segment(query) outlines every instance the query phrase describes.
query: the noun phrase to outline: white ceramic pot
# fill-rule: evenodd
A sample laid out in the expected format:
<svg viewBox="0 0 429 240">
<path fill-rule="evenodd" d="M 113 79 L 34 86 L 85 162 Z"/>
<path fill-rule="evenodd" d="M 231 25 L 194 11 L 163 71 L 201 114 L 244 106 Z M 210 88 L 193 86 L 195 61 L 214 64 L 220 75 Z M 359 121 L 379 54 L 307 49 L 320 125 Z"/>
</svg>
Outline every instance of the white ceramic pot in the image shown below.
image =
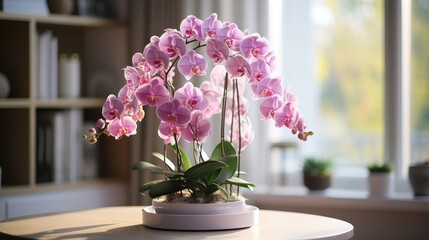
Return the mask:
<svg viewBox="0 0 429 240">
<path fill-rule="evenodd" d="M 179 202 L 173 203 L 158 201 L 155 198 L 152 202 L 152 206 L 156 213 L 164 214 L 181 215 L 199 215 L 222 214 L 228 214 L 242 212 L 245 205 L 245 201 L 244 199 L 237 201 L 221 203 L 183 203 Z"/>
<path fill-rule="evenodd" d="M 246 228 L 258 224 L 259 220 L 259 208 L 245 204 L 245 200 L 223 203 L 168 203 L 152 200 L 152 206 L 146 207 L 143 210 L 143 225 L 154 228 L 172 230 L 198 230 L 222 230 Z"/>
<path fill-rule="evenodd" d="M 393 191 L 393 174 L 391 173 L 371 173 L 369 174 L 368 183 L 368 187 L 369 195 L 372 197 L 390 197 Z"/>
</svg>

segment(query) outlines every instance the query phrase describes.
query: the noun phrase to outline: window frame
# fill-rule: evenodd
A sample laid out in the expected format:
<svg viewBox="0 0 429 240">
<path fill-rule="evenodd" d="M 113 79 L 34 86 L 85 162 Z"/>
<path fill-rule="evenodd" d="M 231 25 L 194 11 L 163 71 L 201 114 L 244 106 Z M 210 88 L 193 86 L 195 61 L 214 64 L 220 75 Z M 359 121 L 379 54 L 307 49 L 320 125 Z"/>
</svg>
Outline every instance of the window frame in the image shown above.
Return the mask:
<svg viewBox="0 0 429 240">
<path fill-rule="evenodd" d="M 384 133 L 384 160 L 393 163 L 395 167 L 395 188 L 396 192 L 411 192 L 408 179 L 408 167 L 410 163 L 411 132 L 410 131 L 410 96 L 410 92 L 411 32 L 411 0 L 384 0 L 384 73 L 384 122 L 385 126 Z M 367 177 L 339 177 L 333 176 L 332 188 L 343 188 L 359 190 L 363 190 L 367 189 Z M 269 169 L 265 167 L 264 174 L 269 175 Z M 264 185 L 269 185 L 269 181 L 264 181 Z M 292 185 L 296 185 L 297 181 L 293 181 Z M 266 147 L 269 151 L 270 146 Z"/>
</svg>

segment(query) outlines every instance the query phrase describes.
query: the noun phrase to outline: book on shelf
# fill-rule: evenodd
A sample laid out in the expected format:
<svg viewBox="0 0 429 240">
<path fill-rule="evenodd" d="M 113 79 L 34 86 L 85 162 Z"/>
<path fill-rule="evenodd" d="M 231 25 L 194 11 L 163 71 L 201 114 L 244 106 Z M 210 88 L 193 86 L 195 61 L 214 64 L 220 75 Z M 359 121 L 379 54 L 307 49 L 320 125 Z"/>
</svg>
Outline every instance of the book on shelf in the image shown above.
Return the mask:
<svg viewBox="0 0 429 240">
<path fill-rule="evenodd" d="M 53 35 L 52 31 L 49 30 L 39 33 L 38 40 L 38 95 L 39 99 L 54 99 L 58 98 L 58 38 Z"/>
<path fill-rule="evenodd" d="M 53 146 L 52 148 L 53 141 L 52 136 L 53 132 L 51 122 L 45 117 L 38 119 L 37 127 L 36 132 L 37 141 L 36 156 L 36 183 L 45 183 L 53 181 Z"/>
<path fill-rule="evenodd" d="M 45 112 L 38 114 L 37 133 L 37 157 L 36 161 L 37 179 L 37 183 L 48 182 L 60 183 L 69 182 L 76 182 L 84 178 L 84 160 L 83 145 L 86 143 L 82 140 L 83 124 L 83 117 L 81 109 L 69 109 L 71 110 L 53 111 Z"/>
<path fill-rule="evenodd" d="M 82 179 L 82 169 L 83 153 L 82 153 L 84 141 L 82 140 L 83 126 L 83 114 L 81 109 L 72 109 L 67 111 L 68 117 L 68 130 L 69 128 L 68 137 L 69 142 L 68 149 L 69 153 L 68 157 L 69 163 L 69 181 L 74 182 L 78 181 Z"/>
<path fill-rule="evenodd" d="M 61 183 L 66 182 L 69 178 L 67 170 L 67 167 L 69 163 L 68 161 L 67 136 L 66 138 L 67 132 L 67 126 L 68 120 L 65 111 L 59 111 L 54 114 L 53 118 L 54 140 L 54 183 Z"/>
<path fill-rule="evenodd" d="M 18 14 L 33 15 L 38 15 L 45 16 L 49 14 L 48 6 L 46 0 L 3 0 L 2 4 L 2 8 L 3 12 L 8 13 Z"/>
</svg>

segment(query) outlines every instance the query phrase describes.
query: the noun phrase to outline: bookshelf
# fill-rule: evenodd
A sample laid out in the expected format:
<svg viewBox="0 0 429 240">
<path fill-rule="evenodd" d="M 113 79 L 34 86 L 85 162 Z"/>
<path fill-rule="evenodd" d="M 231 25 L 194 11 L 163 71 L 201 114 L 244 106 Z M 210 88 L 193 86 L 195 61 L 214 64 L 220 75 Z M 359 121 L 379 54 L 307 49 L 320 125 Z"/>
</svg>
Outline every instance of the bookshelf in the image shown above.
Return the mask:
<svg viewBox="0 0 429 240">
<path fill-rule="evenodd" d="M 113 181 L 122 183 L 125 188 L 129 178 L 130 154 L 131 143 L 129 139 L 119 142 L 105 138 L 95 145 L 88 146 L 96 163 L 95 172 L 89 177 L 78 176 L 76 180 L 66 178 L 56 183 L 53 178 L 41 183 L 36 179 L 40 173 L 38 170 L 40 139 L 37 132 L 44 115 L 55 115 L 61 112 L 79 111 L 82 121 L 77 126 L 82 127 L 80 136 L 86 133 L 85 123 L 94 123 L 101 115 L 101 108 L 107 91 L 116 92 L 123 83 L 122 68 L 129 62 L 128 50 L 127 27 L 124 22 L 99 18 L 62 15 L 34 16 L 0 13 L 0 71 L 7 76 L 10 86 L 10 95 L 6 98 L 0 98 L 0 125 L 3 129 L 0 141 L 0 165 L 2 169 L 2 185 L 0 191 L 0 197 L 18 193 L 27 192 L 57 191 L 64 188 L 77 188 L 91 185 L 95 181 L 99 184 L 109 184 Z M 56 97 L 48 99 L 40 99 L 39 86 L 42 81 L 39 76 L 39 34 L 49 30 L 58 40 L 58 53 L 78 53 L 80 60 L 81 71 L 80 78 L 80 96 L 73 98 Z M 76 144 L 88 144 L 80 138 Z M 104 82 L 99 76 L 109 76 Z"/>
</svg>

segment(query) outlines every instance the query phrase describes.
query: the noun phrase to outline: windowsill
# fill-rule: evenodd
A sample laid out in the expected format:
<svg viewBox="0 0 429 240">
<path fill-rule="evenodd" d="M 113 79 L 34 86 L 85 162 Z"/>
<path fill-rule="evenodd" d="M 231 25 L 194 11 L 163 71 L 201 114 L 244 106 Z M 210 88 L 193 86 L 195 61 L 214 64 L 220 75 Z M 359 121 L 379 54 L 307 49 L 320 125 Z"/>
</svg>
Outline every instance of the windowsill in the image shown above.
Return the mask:
<svg viewBox="0 0 429 240">
<path fill-rule="evenodd" d="M 414 197 L 412 193 L 398 192 L 387 198 L 378 198 L 369 196 L 367 191 L 361 190 L 348 190 L 331 188 L 324 191 L 310 191 L 303 187 L 295 187 L 291 186 L 281 187 L 273 187 L 259 186 L 252 192 L 246 190 L 245 195 L 249 200 L 249 204 L 262 205 L 273 207 L 298 207 L 321 208 L 333 208 L 342 209 L 392 211 L 408 211 L 429 212 L 429 197 Z"/>
</svg>

